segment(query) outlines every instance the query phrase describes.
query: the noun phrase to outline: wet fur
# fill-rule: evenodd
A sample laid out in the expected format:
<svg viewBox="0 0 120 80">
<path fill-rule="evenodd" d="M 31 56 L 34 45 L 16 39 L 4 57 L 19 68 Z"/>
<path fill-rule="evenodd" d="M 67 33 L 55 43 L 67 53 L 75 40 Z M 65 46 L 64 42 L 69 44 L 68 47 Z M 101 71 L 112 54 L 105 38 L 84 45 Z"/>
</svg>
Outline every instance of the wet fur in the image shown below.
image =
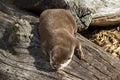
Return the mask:
<svg viewBox="0 0 120 80">
<path fill-rule="evenodd" d="M 71 61 L 73 55 L 75 50 L 77 51 L 77 53 L 81 56 L 79 57 L 83 56 L 82 49 L 81 51 L 81 46 L 79 42 L 75 36 L 75 35 L 77 32 L 77 26 L 75 21 L 72 15 L 68 10 L 60 9 L 51 9 L 43 11 L 41 15 L 40 16 L 40 22 L 39 31 L 40 35 L 41 49 L 42 52 L 46 58 L 50 58 L 50 63 L 53 68 L 62 68 L 66 66 L 69 65 L 67 64 Z M 68 63 L 66 62 L 62 61 L 65 60 L 67 60 L 68 57 L 70 57 L 70 60 Z M 66 63 L 65 66 L 61 67 L 62 63 Z"/>
</svg>

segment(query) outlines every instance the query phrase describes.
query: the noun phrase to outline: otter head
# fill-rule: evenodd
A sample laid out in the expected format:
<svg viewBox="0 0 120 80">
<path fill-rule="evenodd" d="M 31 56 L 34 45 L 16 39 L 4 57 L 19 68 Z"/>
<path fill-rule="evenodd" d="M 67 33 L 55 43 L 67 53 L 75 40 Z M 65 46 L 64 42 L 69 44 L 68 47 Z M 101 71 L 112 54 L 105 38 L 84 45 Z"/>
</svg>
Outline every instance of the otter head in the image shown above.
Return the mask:
<svg viewBox="0 0 120 80">
<path fill-rule="evenodd" d="M 74 50 L 72 49 L 67 48 L 58 46 L 54 47 L 51 51 L 50 56 L 50 64 L 52 68 L 56 70 L 61 69 L 67 66 L 70 62 L 74 53 Z"/>
</svg>

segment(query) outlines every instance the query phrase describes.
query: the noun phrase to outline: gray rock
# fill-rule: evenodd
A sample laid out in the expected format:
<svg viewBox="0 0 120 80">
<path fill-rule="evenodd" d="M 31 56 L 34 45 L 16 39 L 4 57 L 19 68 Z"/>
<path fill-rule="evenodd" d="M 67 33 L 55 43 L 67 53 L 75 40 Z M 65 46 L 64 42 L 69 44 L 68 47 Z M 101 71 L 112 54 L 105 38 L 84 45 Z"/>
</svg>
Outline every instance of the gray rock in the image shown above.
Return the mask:
<svg viewBox="0 0 120 80">
<path fill-rule="evenodd" d="M 13 24 L 11 36 L 10 34 L 9 38 L 9 42 L 13 47 L 13 48 L 16 53 L 29 53 L 29 51 L 27 49 L 30 45 L 31 40 L 33 36 L 32 32 L 32 28 L 28 21 L 23 19 L 19 19 L 15 20 L 15 23 Z"/>
</svg>

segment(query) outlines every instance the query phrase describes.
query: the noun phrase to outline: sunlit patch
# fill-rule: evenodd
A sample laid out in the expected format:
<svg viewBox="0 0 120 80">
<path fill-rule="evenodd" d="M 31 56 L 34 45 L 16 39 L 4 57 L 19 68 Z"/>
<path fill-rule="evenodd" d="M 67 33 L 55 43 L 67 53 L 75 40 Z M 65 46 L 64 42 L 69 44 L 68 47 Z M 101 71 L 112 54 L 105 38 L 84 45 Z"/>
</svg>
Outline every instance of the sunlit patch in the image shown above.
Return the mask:
<svg viewBox="0 0 120 80">
<path fill-rule="evenodd" d="M 60 65 L 62 66 L 58 69 L 61 69 L 65 67 L 70 63 L 71 59 L 70 59 L 66 61 L 66 62 Z"/>
</svg>

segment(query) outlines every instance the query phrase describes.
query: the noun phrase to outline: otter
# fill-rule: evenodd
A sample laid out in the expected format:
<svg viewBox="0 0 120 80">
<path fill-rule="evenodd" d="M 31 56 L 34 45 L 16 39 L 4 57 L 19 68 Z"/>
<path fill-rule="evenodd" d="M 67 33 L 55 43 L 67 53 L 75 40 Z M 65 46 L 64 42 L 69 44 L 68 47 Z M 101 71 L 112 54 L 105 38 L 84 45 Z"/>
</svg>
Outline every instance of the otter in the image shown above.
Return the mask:
<svg viewBox="0 0 120 80">
<path fill-rule="evenodd" d="M 67 66 L 70 62 L 75 51 L 76 50 L 80 57 L 83 57 L 83 53 L 81 49 L 81 45 L 77 38 L 76 39 L 75 35 L 77 32 L 77 26 L 75 21 L 71 13 L 70 12 L 70 11 L 62 9 L 49 9 L 44 11 L 43 11 L 40 16 L 40 20 L 39 18 L 40 23 L 39 30 L 40 38 L 41 46 L 40 44 L 42 54 L 46 57 L 49 58 L 50 64 L 52 68 L 57 70 L 60 69 L 61 69 Z"/>
</svg>

